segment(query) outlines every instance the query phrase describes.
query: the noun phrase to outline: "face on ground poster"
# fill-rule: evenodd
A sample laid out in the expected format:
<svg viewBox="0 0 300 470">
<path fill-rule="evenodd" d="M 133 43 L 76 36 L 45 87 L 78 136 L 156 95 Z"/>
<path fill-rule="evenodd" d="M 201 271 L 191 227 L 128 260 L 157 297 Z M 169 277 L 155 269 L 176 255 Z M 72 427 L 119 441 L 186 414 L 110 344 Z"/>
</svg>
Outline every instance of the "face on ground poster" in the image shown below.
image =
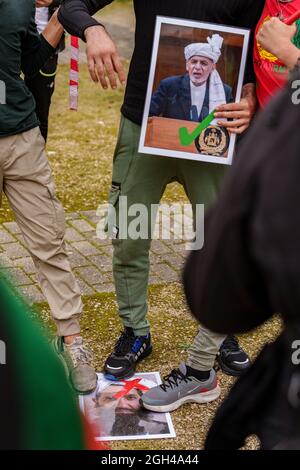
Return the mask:
<svg viewBox="0 0 300 470">
<path fill-rule="evenodd" d="M 172 422 L 169 413 L 156 413 L 146 410 L 142 407 L 140 399 L 143 393 L 155 386 L 161 383 L 160 377 L 158 372 L 145 373 L 135 374 L 131 379 L 118 381 L 109 381 L 104 378 L 103 374 L 98 374 L 98 382 L 96 390 L 91 394 L 79 397 L 81 409 L 99 433 L 97 437 L 100 440 L 122 440 L 166 438 L 171 438 L 176 436 Z"/>
<path fill-rule="evenodd" d="M 233 134 L 230 135 L 225 127 L 219 124 L 219 119 L 214 118 L 214 111 L 220 105 L 240 101 L 244 76 L 249 39 L 249 30 L 201 22 L 197 22 L 158 16 L 156 25 L 151 65 L 139 147 L 140 153 L 226 164 L 231 164 L 236 138 Z"/>
</svg>

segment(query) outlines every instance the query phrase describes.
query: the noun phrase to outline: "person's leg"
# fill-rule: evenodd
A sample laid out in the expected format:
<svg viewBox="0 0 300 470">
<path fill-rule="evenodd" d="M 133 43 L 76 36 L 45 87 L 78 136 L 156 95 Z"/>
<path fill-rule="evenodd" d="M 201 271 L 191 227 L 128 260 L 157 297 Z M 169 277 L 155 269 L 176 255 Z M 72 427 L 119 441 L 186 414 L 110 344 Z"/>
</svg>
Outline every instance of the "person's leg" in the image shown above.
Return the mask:
<svg viewBox="0 0 300 470">
<path fill-rule="evenodd" d="M 108 374 L 120 377 L 127 376 L 134 372 L 135 359 L 131 357 L 131 361 L 121 359 L 115 360 L 116 353 L 123 358 L 131 347 L 129 341 L 125 352 L 123 346 L 130 332 L 132 341 L 138 337 L 147 337 L 150 327 L 147 318 L 147 293 L 149 273 L 149 252 L 151 241 L 151 206 L 159 203 L 161 197 L 167 184 L 171 179 L 175 169 L 172 159 L 147 155 L 138 154 L 138 145 L 141 127 L 122 117 L 117 146 L 114 157 L 112 184 L 109 197 L 109 201 L 116 211 L 116 222 L 112 220 L 113 211 L 109 216 L 110 229 L 114 234 L 113 245 L 114 249 L 113 262 L 113 271 L 120 317 L 126 329 L 126 337 L 106 362 L 105 369 Z M 140 360 L 144 356 L 143 352 L 138 356 Z M 141 234 L 134 233 L 134 228 Z M 145 349 L 150 345 L 145 343 Z M 143 339 L 141 343 L 143 349 Z M 139 351 L 134 356 L 138 355 Z"/>
<path fill-rule="evenodd" d="M 52 96 L 55 88 L 55 79 L 57 68 L 58 54 L 54 54 L 46 63 L 36 76 L 29 78 L 25 77 L 25 83 L 35 98 L 36 107 L 35 111 L 40 122 L 40 131 L 46 142 L 47 141 L 48 131 L 48 120 Z"/>
<path fill-rule="evenodd" d="M 155 387 L 141 397 L 145 408 L 153 411 L 168 412 L 176 409 L 185 403 L 191 402 L 204 403 L 217 399 L 221 393 L 213 367 L 219 350 L 226 341 L 225 336 L 217 334 L 199 325 L 199 331 L 192 345 L 189 349 L 186 364 L 181 364 L 178 369 L 174 369 L 164 382 L 163 386 Z M 226 170 L 226 166 L 177 159 L 177 173 L 178 179 L 182 184 L 193 207 L 194 220 L 195 222 L 196 204 L 204 204 L 206 211 L 215 200 Z M 240 353 L 245 354 L 242 350 L 235 350 L 235 360 Z"/>
<path fill-rule="evenodd" d="M 62 342 L 62 338 L 65 338 L 65 343 L 72 343 L 76 355 L 82 345 L 82 339 L 78 336 L 80 332 L 79 318 L 82 310 L 81 294 L 78 285 L 72 272 L 66 251 L 64 240 L 65 226 L 63 209 L 55 194 L 55 186 L 52 179 L 51 172 L 44 149 L 44 141 L 38 128 L 36 128 L 9 138 L 2 139 L 2 149 L 6 148 L 6 156 L 2 164 L 4 179 L 4 191 L 15 214 L 17 222 L 22 232 L 23 238 L 36 266 L 41 287 L 47 299 L 58 330 L 59 343 L 55 343 L 59 350 L 67 349 Z M 93 369 L 88 365 L 88 361 L 74 370 L 71 378 L 74 386 L 80 391 L 88 391 L 95 387 L 95 374 Z"/>
<path fill-rule="evenodd" d="M 224 336 L 216 334 L 200 326 L 199 332 L 188 352 L 188 359 L 185 364 L 181 364 L 178 369 L 174 369 L 166 378 L 162 386 L 155 387 L 142 396 L 142 401 L 145 408 L 153 411 L 164 412 L 168 412 L 176 409 L 185 403 L 191 402 L 204 403 L 217 399 L 221 393 L 213 367 L 218 350 L 224 339 Z M 177 177 L 180 183 L 183 185 L 187 195 L 193 207 L 194 219 L 196 211 L 196 204 L 204 204 L 206 209 L 215 200 L 218 189 L 224 175 L 225 168 L 218 165 L 195 162 L 189 160 L 177 159 Z"/>
<path fill-rule="evenodd" d="M 226 166 L 192 161 L 180 161 L 178 165 L 179 178 L 183 185 L 186 193 L 193 207 L 194 220 L 197 224 L 195 218 L 197 204 L 203 204 L 205 212 L 215 200 L 217 196 L 218 190 L 226 171 Z M 213 368 L 216 356 L 223 341 L 225 336 L 214 333 L 200 325 L 199 331 L 192 345 L 188 351 L 188 359 L 186 363 L 191 368 L 201 371 L 206 371 L 208 373 Z"/>
<path fill-rule="evenodd" d="M 192 369 L 198 371 L 206 371 L 207 376 L 214 364 L 216 357 L 223 372 L 236 376 L 241 375 L 250 365 L 250 361 L 247 355 L 240 347 L 237 339 L 232 336 L 225 337 L 210 331 L 200 325 L 198 334 L 188 352 L 188 359 L 186 363 Z M 194 218 L 195 220 L 196 204 L 204 204 L 206 211 L 216 198 L 227 167 L 223 165 L 217 165 L 209 163 L 203 163 L 183 161 L 179 163 L 180 168 L 179 173 L 187 195 L 193 207 Z M 199 165 L 198 174 L 196 169 L 195 165 Z"/>
</svg>

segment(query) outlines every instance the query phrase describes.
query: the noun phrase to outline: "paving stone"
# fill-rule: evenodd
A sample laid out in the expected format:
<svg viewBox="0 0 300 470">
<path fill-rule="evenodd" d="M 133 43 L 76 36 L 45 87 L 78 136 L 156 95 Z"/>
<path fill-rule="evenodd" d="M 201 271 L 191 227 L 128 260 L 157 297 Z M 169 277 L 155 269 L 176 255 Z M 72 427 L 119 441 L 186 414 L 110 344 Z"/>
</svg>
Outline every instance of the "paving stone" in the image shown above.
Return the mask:
<svg viewBox="0 0 300 470">
<path fill-rule="evenodd" d="M 29 253 L 20 243 L 9 243 L 7 244 L 2 245 L 5 254 L 12 259 L 22 258 L 24 257 L 28 257 Z"/>
<path fill-rule="evenodd" d="M 89 259 L 80 254 L 77 250 L 73 249 L 69 249 L 69 245 L 67 245 L 67 253 L 69 257 L 70 264 L 72 268 L 83 266 L 88 266 L 91 264 Z"/>
<path fill-rule="evenodd" d="M 173 245 L 172 247 L 173 251 L 177 253 L 181 253 L 182 256 L 183 254 L 183 253 L 188 251 L 186 247 L 186 241 L 178 240 L 174 240 L 172 244 Z"/>
<path fill-rule="evenodd" d="M 151 275 L 150 273 L 149 280 L 149 284 L 152 285 L 161 284 L 162 280 L 157 276 L 155 275 Z"/>
<path fill-rule="evenodd" d="M 24 238 L 22 234 L 16 234 L 15 236 L 16 238 L 25 249 L 26 249 L 26 244 Z"/>
<path fill-rule="evenodd" d="M 0 243 L 3 244 L 15 242 L 15 240 L 10 233 L 9 233 L 5 230 L 1 228 L 0 229 Z"/>
<path fill-rule="evenodd" d="M 65 217 L 66 221 L 72 221 L 70 220 L 80 219 L 80 216 L 78 212 L 72 212 L 70 213 L 65 213 Z"/>
<path fill-rule="evenodd" d="M 101 248 L 101 249 L 108 258 L 112 259 L 113 253 L 113 247 L 110 245 L 106 246 L 105 246 Z"/>
<path fill-rule="evenodd" d="M 75 271 L 79 273 L 81 277 L 86 283 L 90 285 L 97 284 L 104 282 L 106 282 L 107 276 L 99 271 L 96 267 L 92 266 L 88 266 L 90 267 L 83 267 L 76 269 L 77 270 Z"/>
<path fill-rule="evenodd" d="M 77 220 L 72 220 L 71 223 L 76 229 L 77 230 L 83 233 L 86 232 L 95 232 L 95 228 L 85 220 L 83 219 L 79 219 Z"/>
<path fill-rule="evenodd" d="M 93 232 L 88 232 L 84 234 L 86 239 L 90 240 L 92 243 L 98 247 L 107 246 L 112 244 L 111 240 L 109 237 L 103 238 L 99 238 L 96 233 L 95 231 Z"/>
<path fill-rule="evenodd" d="M 111 238 L 100 239 L 96 236 L 94 237 L 92 237 L 92 242 L 97 246 L 101 247 L 108 246 L 112 246 L 112 242 Z"/>
<path fill-rule="evenodd" d="M 108 271 L 112 271 L 112 259 L 104 255 L 98 255 L 96 256 L 90 256 L 89 259 L 92 263 L 96 265 L 100 270 L 105 272 Z"/>
<path fill-rule="evenodd" d="M 99 254 L 99 252 L 96 247 L 93 246 L 90 242 L 86 241 L 81 241 L 83 242 L 75 242 L 70 245 L 73 246 L 82 254 L 86 256 Z"/>
<path fill-rule="evenodd" d="M 32 280 L 28 277 L 22 269 L 13 267 L 15 268 L 10 268 L 8 272 L 9 275 L 12 279 L 13 283 L 17 286 L 28 285 L 32 284 Z"/>
<path fill-rule="evenodd" d="M 0 266 L 6 268 L 10 267 L 14 267 L 14 261 L 3 253 L 1 253 L 0 256 Z"/>
<path fill-rule="evenodd" d="M 90 221 L 92 223 L 96 225 L 100 219 L 100 218 L 96 213 L 96 211 L 80 211 L 80 214 Z"/>
<path fill-rule="evenodd" d="M 67 223 L 66 238 L 66 245 L 71 265 L 74 270 L 83 294 L 90 295 L 100 292 L 114 292 L 114 287 L 112 272 L 112 261 L 113 249 L 110 238 L 103 239 L 97 238 L 95 228 L 91 225 L 100 220 L 95 211 L 81 211 L 66 214 Z M 34 264 L 27 250 L 22 246 L 23 240 L 20 230 L 15 222 L 8 222 L 2 225 L 8 230 L 0 229 L 0 265 L 8 267 L 8 271 L 15 276 L 15 282 L 26 287 L 29 297 L 35 302 L 40 302 L 45 300 L 38 287 L 36 272 Z M 171 282 L 179 280 L 185 259 L 188 254 L 187 243 L 181 240 L 160 240 L 153 240 L 150 255 L 150 284 L 158 284 L 164 282 Z M 21 241 L 22 243 L 15 242 L 11 234 Z"/>
<path fill-rule="evenodd" d="M 99 293 L 108 292 L 106 293 L 115 292 L 115 287 L 113 283 L 107 283 L 105 284 L 100 284 L 92 286 L 96 289 L 96 291 Z"/>
<path fill-rule="evenodd" d="M 16 260 L 14 260 L 14 265 L 21 268 L 28 274 L 32 274 L 36 273 L 36 269 L 32 259 L 31 257 L 27 257 L 23 258 L 19 258 Z"/>
<path fill-rule="evenodd" d="M 40 284 L 38 278 L 38 274 L 36 273 L 32 274 L 29 275 L 29 276 L 32 280 L 34 284 L 38 286 L 40 289 Z"/>
<path fill-rule="evenodd" d="M 168 246 L 160 240 L 153 240 L 151 246 L 151 251 L 155 253 L 156 254 L 162 254 L 170 252 L 170 250 Z"/>
<path fill-rule="evenodd" d="M 28 303 L 31 305 L 34 303 L 41 303 L 46 301 L 46 299 L 40 290 L 34 285 L 30 285 L 28 286 L 22 286 L 19 288 L 20 292 L 24 295 Z"/>
<path fill-rule="evenodd" d="M 20 234 L 21 232 L 21 231 L 17 223 L 15 222 L 6 222 L 2 225 L 10 232 L 14 234 Z"/>
<path fill-rule="evenodd" d="M 84 235 L 83 235 L 73 228 L 71 227 L 69 227 L 66 229 L 65 240 L 73 242 L 80 241 L 84 240 L 85 239 Z"/>
<path fill-rule="evenodd" d="M 181 256 L 177 254 L 171 254 L 169 255 L 165 255 L 162 257 L 161 258 L 162 262 L 166 262 L 167 264 L 171 265 L 172 268 L 177 270 L 182 268 L 185 263 L 185 259 Z"/>
<path fill-rule="evenodd" d="M 165 283 L 166 281 L 170 282 L 174 281 L 178 279 L 178 273 L 174 270 L 164 263 L 159 263 L 161 264 L 157 264 L 153 267 L 153 271 L 154 275 L 158 275 Z"/>
<path fill-rule="evenodd" d="M 82 294 L 85 295 L 91 295 L 95 294 L 96 291 L 85 283 L 79 276 L 76 276 L 76 279 L 78 283 Z"/>
</svg>

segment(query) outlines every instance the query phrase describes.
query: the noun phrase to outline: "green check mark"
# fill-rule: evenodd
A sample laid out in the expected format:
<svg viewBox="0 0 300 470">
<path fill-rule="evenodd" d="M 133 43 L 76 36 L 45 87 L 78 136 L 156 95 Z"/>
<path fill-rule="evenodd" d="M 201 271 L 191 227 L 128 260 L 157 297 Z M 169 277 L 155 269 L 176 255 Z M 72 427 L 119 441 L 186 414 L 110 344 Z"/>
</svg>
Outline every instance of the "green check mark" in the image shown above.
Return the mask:
<svg viewBox="0 0 300 470">
<path fill-rule="evenodd" d="M 189 146 L 201 133 L 201 132 L 207 128 L 212 121 L 213 121 L 214 117 L 215 110 L 213 110 L 191 133 L 189 133 L 187 128 L 183 127 L 179 128 L 179 136 L 181 145 L 185 146 Z"/>
</svg>

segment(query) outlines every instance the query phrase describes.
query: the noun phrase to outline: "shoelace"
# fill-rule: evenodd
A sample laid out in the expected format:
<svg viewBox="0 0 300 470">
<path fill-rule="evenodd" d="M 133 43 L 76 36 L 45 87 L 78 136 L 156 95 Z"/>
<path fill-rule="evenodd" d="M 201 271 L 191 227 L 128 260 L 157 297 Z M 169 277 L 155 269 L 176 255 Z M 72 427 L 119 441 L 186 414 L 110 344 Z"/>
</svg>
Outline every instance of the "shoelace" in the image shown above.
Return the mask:
<svg viewBox="0 0 300 470">
<path fill-rule="evenodd" d="M 232 335 L 229 335 L 224 341 L 222 345 L 222 349 L 228 349 L 231 351 L 239 351 L 239 345 L 238 341 L 236 337 Z"/>
<path fill-rule="evenodd" d="M 115 346 L 114 354 L 122 356 L 126 354 L 130 351 L 135 340 L 136 339 L 134 335 L 130 335 L 126 330 L 121 333 L 121 334 Z"/>
<path fill-rule="evenodd" d="M 75 367 L 79 364 L 77 363 L 84 364 L 91 364 L 92 358 L 92 353 L 83 345 L 72 345 L 68 350 L 69 352 Z"/>
<path fill-rule="evenodd" d="M 168 388 L 170 388 L 177 387 L 179 383 L 183 381 L 187 383 L 192 380 L 190 377 L 186 376 L 178 369 L 173 369 L 170 374 L 164 377 L 163 382 L 160 386 L 163 391 L 166 392 Z"/>
</svg>

